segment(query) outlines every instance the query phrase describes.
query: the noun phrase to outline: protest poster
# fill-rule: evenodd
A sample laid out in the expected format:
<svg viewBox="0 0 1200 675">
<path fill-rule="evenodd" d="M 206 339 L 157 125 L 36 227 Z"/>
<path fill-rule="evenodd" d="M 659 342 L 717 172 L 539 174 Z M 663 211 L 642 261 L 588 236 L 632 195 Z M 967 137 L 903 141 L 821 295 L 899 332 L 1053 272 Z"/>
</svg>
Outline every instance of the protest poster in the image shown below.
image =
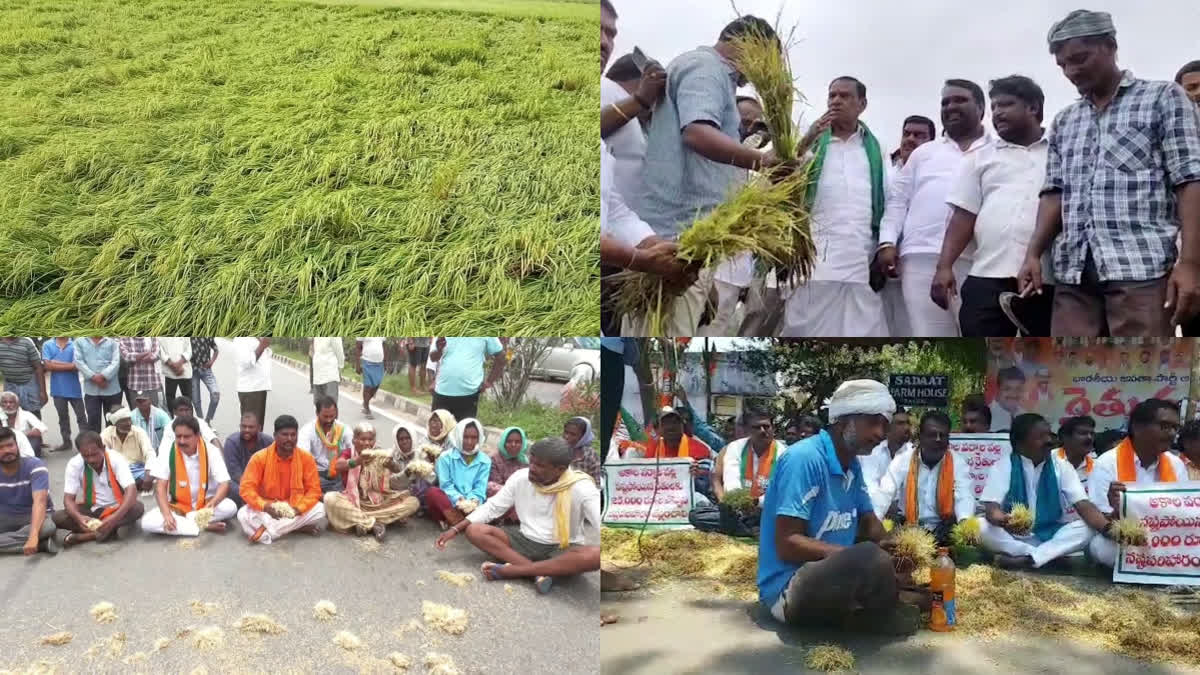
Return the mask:
<svg viewBox="0 0 1200 675">
<path fill-rule="evenodd" d="M 957 433 L 950 436 L 950 449 L 956 454 L 956 460 L 965 461 L 968 467 L 968 472 L 972 485 L 972 494 L 977 501 L 982 494 L 990 468 L 999 461 L 1006 460 L 1011 452 L 1011 444 L 1008 434 L 965 434 Z"/>
<path fill-rule="evenodd" d="M 1172 338 L 1155 338 L 1096 341 L 1072 338 L 988 338 L 986 399 L 992 409 L 993 429 L 1004 429 L 1017 414 L 1032 412 L 1042 414 L 1056 430 L 1068 417 L 1088 415 L 1096 419 L 1096 431 L 1123 429 L 1134 405 L 1150 398 L 1179 400 L 1189 395 L 1192 346 L 1190 341 Z"/>
<path fill-rule="evenodd" d="M 1200 585 L 1200 482 L 1162 483 L 1140 486 L 1127 486 L 1122 499 L 1122 511 L 1126 516 L 1140 519 L 1148 534 L 1148 546 L 1121 546 L 1113 572 L 1113 582 L 1174 585 Z"/>
<path fill-rule="evenodd" d="M 602 518 L 603 525 L 663 527 L 690 527 L 688 517 L 694 502 L 694 490 L 690 470 L 693 461 L 688 458 L 655 459 L 650 458 L 607 462 L 604 467 L 605 473 L 606 508 Z"/>
</svg>

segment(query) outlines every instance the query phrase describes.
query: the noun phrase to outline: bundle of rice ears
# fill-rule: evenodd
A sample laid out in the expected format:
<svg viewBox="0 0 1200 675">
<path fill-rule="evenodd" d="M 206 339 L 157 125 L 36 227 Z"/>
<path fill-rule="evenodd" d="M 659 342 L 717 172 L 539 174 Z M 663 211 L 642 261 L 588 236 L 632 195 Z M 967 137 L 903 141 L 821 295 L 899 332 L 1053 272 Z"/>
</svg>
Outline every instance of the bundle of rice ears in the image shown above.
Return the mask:
<svg viewBox="0 0 1200 675">
<path fill-rule="evenodd" d="M 974 547 L 979 545 L 981 526 L 977 517 L 971 517 L 963 520 L 956 524 L 952 529 L 950 534 L 951 542 L 957 547 Z"/>
<path fill-rule="evenodd" d="M 896 531 L 894 535 L 895 545 L 893 556 L 896 561 L 911 564 L 917 569 L 931 565 L 936 549 L 936 543 L 933 535 L 920 526 L 905 526 Z"/>
<path fill-rule="evenodd" d="M 1009 531 L 1019 535 L 1026 534 L 1032 530 L 1034 519 L 1032 511 L 1026 505 L 1020 504 L 1013 506 L 1009 516 Z"/>
<path fill-rule="evenodd" d="M 1144 546 L 1148 540 L 1148 532 L 1146 528 L 1139 519 L 1131 517 L 1126 517 L 1114 521 L 1112 527 L 1112 533 L 1114 540 L 1123 545 L 1132 546 Z"/>
</svg>

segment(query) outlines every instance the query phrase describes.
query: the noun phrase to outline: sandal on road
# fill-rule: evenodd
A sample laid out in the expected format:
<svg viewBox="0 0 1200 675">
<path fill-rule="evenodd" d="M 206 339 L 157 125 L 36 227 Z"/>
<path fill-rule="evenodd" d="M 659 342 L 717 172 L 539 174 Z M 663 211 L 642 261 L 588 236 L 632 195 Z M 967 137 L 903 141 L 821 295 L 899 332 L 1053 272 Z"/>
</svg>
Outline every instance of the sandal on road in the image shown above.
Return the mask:
<svg viewBox="0 0 1200 675">
<path fill-rule="evenodd" d="M 509 563 L 497 563 L 489 561 L 483 563 L 481 566 L 481 571 L 485 579 L 489 581 L 497 581 L 505 578 L 501 577 L 498 572 L 499 568 L 506 567 Z"/>
</svg>

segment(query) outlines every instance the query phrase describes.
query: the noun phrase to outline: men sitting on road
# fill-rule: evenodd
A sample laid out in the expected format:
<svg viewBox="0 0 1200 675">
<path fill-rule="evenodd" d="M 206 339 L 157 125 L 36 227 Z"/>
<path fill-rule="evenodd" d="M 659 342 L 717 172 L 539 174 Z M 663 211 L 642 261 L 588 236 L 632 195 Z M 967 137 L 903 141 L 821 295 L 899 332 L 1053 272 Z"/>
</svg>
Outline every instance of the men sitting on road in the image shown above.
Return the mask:
<svg viewBox="0 0 1200 675">
<path fill-rule="evenodd" d="M 364 451 L 376 450 L 376 430 L 370 422 L 362 422 L 353 429 L 352 448 L 344 452 L 336 461 L 338 474 L 345 478 L 345 486 L 342 492 L 326 492 L 323 500 L 330 526 L 341 531 L 354 530 L 360 537 L 370 533 L 381 543 L 384 539 L 387 525 L 406 520 L 418 511 L 419 501 L 407 491 L 394 491 L 389 484 L 392 475 L 401 471 L 390 455 L 378 457 Z"/>
<path fill-rule="evenodd" d="M 984 508 L 985 521 L 981 522 L 981 546 L 995 553 L 995 565 L 1006 568 L 1039 568 L 1051 561 L 1083 550 L 1094 535 L 1093 530 L 1104 532 L 1109 522 L 1089 500 L 1070 461 L 1051 451 L 1049 423 L 1037 413 L 1018 414 L 1012 421 L 1009 433 L 1012 450 L 1007 462 L 1003 459 L 991 467 L 981 498 Z M 1015 531 L 1008 520 L 1015 505 L 1025 505 L 1033 514 L 1032 531 Z"/>
<path fill-rule="evenodd" d="M 1154 483 L 1175 482 L 1187 480 L 1187 470 L 1181 459 L 1168 451 L 1180 426 L 1180 416 L 1174 402 L 1158 399 L 1147 399 L 1134 407 L 1129 418 L 1129 435 L 1110 451 L 1103 454 L 1095 461 L 1087 489 L 1090 500 L 1111 519 L 1120 518 L 1122 493 L 1127 486 Z M 1088 547 L 1089 554 L 1095 561 L 1110 567 L 1114 567 L 1119 548 L 1116 542 L 1106 537 L 1093 537 Z"/>
<path fill-rule="evenodd" d="M 296 443 L 296 447 L 309 453 L 314 457 L 319 473 L 322 493 L 339 492 L 344 488 L 343 476 L 339 475 L 336 460 L 344 453 L 353 449 L 352 435 L 346 425 L 338 419 L 338 405 L 336 399 L 322 395 L 316 399 L 316 417 L 301 428 Z"/>
<path fill-rule="evenodd" d="M 148 467 L 157 455 L 146 432 L 133 425 L 130 410 L 121 408 L 106 415 L 109 423 L 100 433 L 101 439 L 107 449 L 118 451 L 129 464 L 130 469 L 140 493 L 152 490 L 154 480 L 148 472 Z"/>
<path fill-rule="evenodd" d="M 793 445 L 778 461 L 764 501 L 759 546 L 758 578 L 759 600 L 777 620 L 788 623 L 865 629 L 891 633 L 913 633 L 919 628 L 920 608 L 900 601 L 896 571 L 891 556 L 879 545 L 887 535 L 873 508 L 862 477 L 858 456 L 866 455 L 882 440 L 896 405 L 884 384 L 871 380 L 853 380 L 842 383 L 830 399 L 828 410 L 830 426 L 817 435 Z"/>
<path fill-rule="evenodd" d="M 90 430 L 79 433 L 74 442 L 79 453 L 69 460 L 66 466 L 64 484 L 64 509 L 53 513 L 53 520 L 58 529 L 68 531 L 63 543 L 68 546 L 91 541 L 105 541 L 118 535 L 118 528 L 133 524 L 144 515 L 145 508 L 138 500 L 137 485 L 124 458 L 119 452 L 106 450 L 99 433 Z"/>
<path fill-rule="evenodd" d="M 1086 491 L 1088 480 L 1093 470 L 1096 456 L 1093 450 L 1095 435 L 1095 420 L 1089 416 L 1075 416 L 1067 419 L 1060 427 L 1059 436 L 1062 446 L 1053 451 L 1054 455 L 1069 462 L 1074 469 L 1081 484 Z"/>
<path fill-rule="evenodd" d="M 1200 481 L 1200 420 L 1193 420 L 1184 425 L 1178 435 L 1178 444 L 1180 451 L 1180 456 L 1184 463 L 1188 474 L 1187 480 L 1194 481 Z"/>
<path fill-rule="evenodd" d="M 548 438 L 537 441 L 530 447 L 530 466 L 513 474 L 497 494 L 467 516 L 465 523 L 455 524 L 436 540 L 437 549 L 443 550 L 448 542 L 462 531 L 474 546 L 501 562 L 484 562 L 481 569 L 487 580 L 532 578 L 541 593 L 549 592 L 554 577 L 566 577 L 600 569 L 600 498 L 598 490 L 589 476 L 570 468 L 572 450 L 561 438 Z M 503 516 L 510 508 L 514 508 L 520 522 L 519 529 L 511 532 L 486 524 Z"/>
<path fill-rule="evenodd" d="M 261 425 L 255 413 L 247 412 L 241 415 L 239 434 L 230 435 L 224 442 L 223 457 L 230 476 L 230 497 L 238 508 L 245 504 L 240 495 L 240 483 L 246 467 L 253 455 L 274 442 L 272 436 L 263 433 Z"/>
<path fill-rule="evenodd" d="M 49 472 L 41 458 L 21 456 L 17 445 L 16 434 L 12 429 L 0 428 L 0 553 L 19 553 L 29 556 L 39 552 L 58 553 L 58 546 L 54 538 L 56 529 L 51 514 L 53 507 L 49 492 Z"/>
<path fill-rule="evenodd" d="M 918 446 L 896 455 L 881 480 L 877 499 L 873 500 L 876 516 L 883 517 L 893 500 L 898 501 L 898 514 L 906 525 L 918 524 L 933 533 L 939 545 L 947 545 L 951 529 L 960 521 L 974 515 L 975 503 L 967 463 L 949 450 L 950 418 L 946 413 L 935 409 L 925 412 L 921 419 L 918 434 Z"/>
<path fill-rule="evenodd" d="M 153 448 L 157 449 L 161 447 L 161 442 L 165 433 L 169 431 L 171 416 L 164 410 L 153 404 L 153 397 L 158 392 L 142 391 L 137 391 L 133 394 L 134 400 L 134 408 L 131 412 L 131 419 L 134 425 L 143 430 L 149 438 Z"/>
<path fill-rule="evenodd" d="M 491 460 L 486 454 L 478 452 L 484 441 L 483 425 L 473 417 L 458 422 L 452 429 L 446 450 L 439 455 L 435 465 L 438 485 L 429 487 L 425 490 L 425 505 L 428 515 L 444 530 L 448 526 L 455 526 L 468 514 L 485 502 L 487 483 L 491 468 Z"/>
<path fill-rule="evenodd" d="M 719 481 L 714 476 L 713 487 L 718 501 L 722 501 L 727 492 L 741 488 L 749 489 L 751 497 L 761 505 L 777 462 L 787 449 L 782 442 L 775 439 L 773 423 L 770 415 L 763 411 L 751 410 L 743 414 L 743 423 L 750 432 L 750 436 L 730 442 L 722 451 L 724 457 L 721 463 L 722 472 Z"/>
<path fill-rule="evenodd" d="M 859 458 L 864 478 L 878 517 L 897 520 L 899 506 L 894 498 L 890 503 L 881 504 L 882 497 L 880 488 L 883 477 L 885 476 L 892 461 L 897 455 L 911 450 L 911 425 L 909 413 L 903 407 L 898 407 L 890 422 L 885 440 L 875 447 L 869 455 Z"/>
<path fill-rule="evenodd" d="M 177 396 L 173 402 L 174 419 L 196 419 L 200 430 L 200 436 L 213 448 L 221 448 L 221 440 L 206 422 L 202 419 L 194 417 L 194 405 L 191 399 L 185 396 Z M 160 456 L 174 441 L 174 425 L 169 423 L 162 435 L 157 452 Z"/>
<path fill-rule="evenodd" d="M 24 434 L 35 457 L 42 457 L 43 433 L 49 429 L 39 418 L 32 413 L 20 407 L 20 398 L 15 392 L 7 391 L 0 394 L 0 427 L 7 427 Z"/>
<path fill-rule="evenodd" d="M 200 426 L 201 420 L 194 417 L 178 417 L 173 422 L 174 441 L 164 452 L 159 454 L 150 470 L 151 476 L 157 480 L 155 493 L 158 509 L 146 512 L 140 521 L 143 532 L 197 537 L 202 529 L 212 532 L 225 532 L 226 522 L 237 514 L 237 507 L 228 496 L 230 489 L 230 477 L 218 446 L 209 445 L 201 435 Z"/>
<path fill-rule="evenodd" d="M 280 415 L 274 422 L 274 440 L 272 444 L 254 454 L 247 465 L 240 486 L 240 493 L 245 505 L 238 510 L 237 517 L 250 541 L 268 544 L 294 531 L 317 535 L 325 522 L 326 518 L 317 466 L 311 454 L 296 447 L 298 423 L 291 415 Z"/>
</svg>

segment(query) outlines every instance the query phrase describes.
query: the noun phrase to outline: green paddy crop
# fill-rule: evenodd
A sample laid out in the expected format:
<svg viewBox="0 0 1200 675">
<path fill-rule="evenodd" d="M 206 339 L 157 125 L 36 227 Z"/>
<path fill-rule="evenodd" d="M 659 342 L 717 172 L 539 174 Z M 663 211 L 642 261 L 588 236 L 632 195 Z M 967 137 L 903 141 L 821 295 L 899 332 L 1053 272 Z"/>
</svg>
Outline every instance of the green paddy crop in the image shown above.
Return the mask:
<svg viewBox="0 0 1200 675">
<path fill-rule="evenodd" d="M 598 77 L 595 4 L 541 0 L 379 0 L 363 5 L 236 0 L 119 2 L 110 0 L 0 0 L 0 329 L 51 335 L 104 331 L 117 334 L 344 334 L 347 330 L 391 334 L 593 335 L 598 329 L 598 164 L 595 123 Z"/>
</svg>

